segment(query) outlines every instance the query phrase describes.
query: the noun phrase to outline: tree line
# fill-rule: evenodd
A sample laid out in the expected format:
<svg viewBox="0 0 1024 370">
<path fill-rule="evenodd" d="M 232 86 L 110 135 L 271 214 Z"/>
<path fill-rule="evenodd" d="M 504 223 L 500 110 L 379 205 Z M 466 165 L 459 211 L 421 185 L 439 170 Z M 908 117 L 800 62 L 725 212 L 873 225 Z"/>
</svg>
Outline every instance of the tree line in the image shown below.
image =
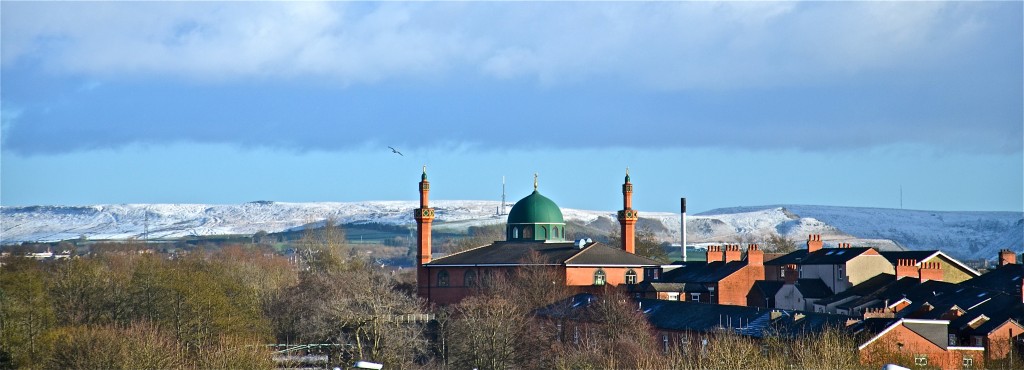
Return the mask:
<svg viewBox="0 0 1024 370">
<path fill-rule="evenodd" d="M 329 222 L 326 228 L 307 231 L 297 245 L 297 260 L 292 260 L 257 245 L 234 245 L 172 259 L 153 254 L 109 253 L 68 260 L 42 262 L 20 258 L 6 258 L 0 271 L 0 368 L 99 368 L 122 369 L 175 368 L 275 368 L 273 344 L 322 344 L 330 366 L 350 367 L 358 359 L 382 363 L 388 368 L 485 369 L 534 368 L 581 369 L 612 368 L 688 369 L 745 368 L 858 368 L 853 338 L 837 330 L 790 340 L 772 337 L 758 341 L 728 332 L 683 336 L 663 341 L 630 299 L 610 289 L 585 317 L 570 318 L 570 299 L 576 292 L 560 283 L 565 279 L 558 270 L 540 266 L 524 267 L 493 276 L 460 304 L 435 308 L 416 297 L 413 271 L 395 271 L 352 253 L 342 229 Z M 480 238 L 493 238 L 493 230 L 477 230 Z"/>
</svg>

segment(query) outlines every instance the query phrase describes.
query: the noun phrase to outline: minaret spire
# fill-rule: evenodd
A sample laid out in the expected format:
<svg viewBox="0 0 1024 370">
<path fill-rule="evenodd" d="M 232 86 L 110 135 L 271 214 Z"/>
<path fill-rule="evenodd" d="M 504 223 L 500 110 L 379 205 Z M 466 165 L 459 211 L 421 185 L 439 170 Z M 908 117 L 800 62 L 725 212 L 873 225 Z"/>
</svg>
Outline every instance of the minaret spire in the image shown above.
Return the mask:
<svg viewBox="0 0 1024 370">
<path fill-rule="evenodd" d="M 627 166 L 624 182 L 622 186 L 623 198 L 623 210 L 618 211 L 618 217 L 621 227 L 621 244 L 622 249 L 630 253 L 635 253 L 635 227 L 638 217 L 637 212 L 631 208 L 633 187 L 630 180 L 629 171 Z"/>
<path fill-rule="evenodd" d="M 534 175 L 534 182 L 533 187 L 534 185 L 534 190 L 537 191 L 538 189 L 538 173 L 535 172 Z"/>
<path fill-rule="evenodd" d="M 418 292 L 421 297 L 429 298 L 429 273 L 428 269 L 425 265 L 431 261 L 431 227 L 434 216 L 434 209 L 429 207 L 429 193 L 430 187 L 426 172 L 426 166 L 424 165 L 420 184 L 419 182 L 420 204 L 419 208 L 414 210 L 414 218 L 417 223 L 418 250 L 417 255 L 417 280 Z"/>
</svg>

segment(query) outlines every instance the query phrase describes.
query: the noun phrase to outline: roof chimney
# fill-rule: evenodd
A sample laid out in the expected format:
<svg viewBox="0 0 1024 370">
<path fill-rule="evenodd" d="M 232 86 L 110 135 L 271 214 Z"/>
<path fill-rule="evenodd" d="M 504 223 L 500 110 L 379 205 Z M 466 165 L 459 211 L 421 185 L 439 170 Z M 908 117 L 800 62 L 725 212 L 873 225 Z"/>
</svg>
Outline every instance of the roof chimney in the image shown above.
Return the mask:
<svg viewBox="0 0 1024 370">
<path fill-rule="evenodd" d="M 904 277 L 919 277 L 918 270 L 916 266 L 916 262 L 911 259 L 898 259 L 895 267 L 895 271 L 896 279 L 898 280 Z"/>
<path fill-rule="evenodd" d="M 921 283 L 930 280 L 943 281 L 943 273 L 941 269 L 940 263 L 936 262 L 922 262 L 919 272 L 919 279 Z"/>
<path fill-rule="evenodd" d="M 723 261 L 723 254 L 721 250 L 721 246 L 707 246 L 707 253 L 706 258 L 708 263 Z"/>
<path fill-rule="evenodd" d="M 999 251 L 998 260 L 999 266 L 1003 266 L 1009 264 L 1016 264 L 1016 256 L 1014 252 L 1008 249 L 1004 249 Z"/>
<path fill-rule="evenodd" d="M 747 251 L 747 261 L 749 266 L 762 266 L 764 261 L 764 253 L 757 244 L 749 244 Z"/>
<path fill-rule="evenodd" d="M 788 264 L 788 265 L 783 266 L 784 283 L 789 284 L 795 284 L 799 278 L 799 273 L 797 265 L 793 264 Z"/>
<path fill-rule="evenodd" d="M 808 238 L 807 245 L 807 249 L 808 253 L 812 253 L 821 249 L 822 249 L 823 243 L 821 240 L 821 234 L 811 234 Z"/>
<path fill-rule="evenodd" d="M 742 253 L 739 245 L 726 245 L 724 253 L 724 260 L 726 263 L 736 261 L 741 261 Z"/>
</svg>

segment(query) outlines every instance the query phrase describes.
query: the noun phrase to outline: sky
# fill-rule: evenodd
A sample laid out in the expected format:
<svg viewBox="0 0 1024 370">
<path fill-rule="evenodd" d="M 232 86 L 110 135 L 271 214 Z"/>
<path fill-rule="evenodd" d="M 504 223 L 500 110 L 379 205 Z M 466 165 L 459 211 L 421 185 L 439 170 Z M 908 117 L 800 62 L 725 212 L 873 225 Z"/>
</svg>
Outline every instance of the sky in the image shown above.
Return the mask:
<svg viewBox="0 0 1024 370">
<path fill-rule="evenodd" d="M 2 2 L 0 7 L 0 206 L 79 205 L 114 203 L 237 203 L 260 200 L 294 202 L 416 199 L 421 168 L 426 164 L 434 199 L 499 200 L 504 176 L 510 202 L 529 194 L 537 172 L 541 191 L 564 207 L 598 210 L 621 209 L 621 185 L 627 166 L 634 186 L 634 208 L 677 213 L 680 197 L 687 197 L 691 213 L 732 206 L 802 204 L 968 211 L 1023 211 L 1024 195 L 1024 2 L 530 2 L 465 3 L 461 2 Z"/>
</svg>

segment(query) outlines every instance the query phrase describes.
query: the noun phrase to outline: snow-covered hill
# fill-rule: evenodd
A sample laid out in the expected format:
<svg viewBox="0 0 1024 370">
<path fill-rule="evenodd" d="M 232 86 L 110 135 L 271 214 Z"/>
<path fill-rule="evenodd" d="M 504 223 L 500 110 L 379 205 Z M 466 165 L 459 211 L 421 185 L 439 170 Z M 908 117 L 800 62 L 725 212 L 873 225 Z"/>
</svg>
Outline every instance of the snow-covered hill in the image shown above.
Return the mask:
<svg viewBox="0 0 1024 370">
<path fill-rule="evenodd" d="M 801 242 L 810 234 L 822 234 L 827 245 L 842 242 L 874 246 L 884 249 L 941 249 L 960 259 L 993 258 L 999 249 L 1008 248 L 1019 250 L 1024 243 L 1024 214 L 1017 212 L 939 212 L 870 208 L 789 205 L 718 209 L 687 217 L 688 242 L 694 244 L 760 241 L 775 232 Z M 341 203 L 287 203 L 262 201 L 231 205 L 181 204 L 125 204 L 119 205 L 0 207 L 0 242 L 5 244 L 28 241 L 55 241 L 84 237 L 90 239 L 118 239 L 141 238 L 148 227 L 149 239 L 168 238 L 197 235 L 253 234 L 258 231 L 276 232 L 294 229 L 332 217 L 343 224 L 376 223 L 413 226 L 412 210 L 418 205 L 413 201 L 380 201 Z M 432 201 L 436 211 L 435 228 L 463 229 L 476 225 L 503 222 L 505 217 L 494 215 L 499 201 Z M 663 241 L 679 242 L 679 215 L 674 213 L 645 212 L 641 211 L 638 226 L 649 228 Z M 562 209 L 566 220 L 578 222 L 596 230 L 610 230 L 617 227 L 616 212 Z"/>
</svg>

